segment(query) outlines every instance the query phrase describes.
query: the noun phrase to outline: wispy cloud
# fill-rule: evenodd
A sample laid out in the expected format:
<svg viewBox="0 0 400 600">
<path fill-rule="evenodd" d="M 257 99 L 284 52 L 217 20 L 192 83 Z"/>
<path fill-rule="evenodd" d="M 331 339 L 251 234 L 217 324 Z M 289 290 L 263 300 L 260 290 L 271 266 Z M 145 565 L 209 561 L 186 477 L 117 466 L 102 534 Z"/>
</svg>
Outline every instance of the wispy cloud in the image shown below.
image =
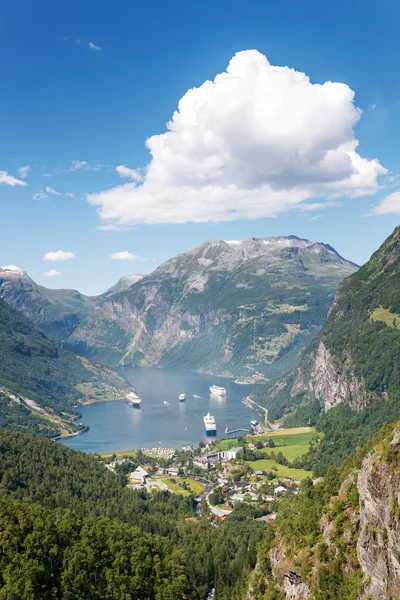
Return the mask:
<svg viewBox="0 0 400 600">
<path fill-rule="evenodd" d="M 71 166 L 66 170 L 71 171 L 75 171 L 80 170 L 85 167 L 86 164 L 87 166 L 87 162 L 85 161 L 73 160 Z"/>
<path fill-rule="evenodd" d="M 111 259 L 116 260 L 136 260 L 138 257 L 132 253 L 127 251 L 118 251 L 120 252 L 115 252 L 111 254 Z"/>
<path fill-rule="evenodd" d="M 75 258 L 75 254 L 72 252 L 67 252 L 60 249 L 60 250 L 48 252 L 43 256 L 43 260 L 50 261 L 64 261 L 69 260 Z"/>
<path fill-rule="evenodd" d="M 395 214 L 398 215 L 400 214 L 400 191 L 396 191 L 383 198 L 377 206 L 373 207 L 369 214 L 364 216 Z"/>
<path fill-rule="evenodd" d="M 47 277 L 51 277 L 60 276 L 62 272 L 52 269 L 48 271 L 43 273 L 43 275 Z"/>
<path fill-rule="evenodd" d="M 47 194 L 58 195 L 56 196 L 61 196 L 62 194 L 49 186 L 46 186 L 45 190 Z"/>
<path fill-rule="evenodd" d="M 34 194 L 33 193 L 32 199 L 35 200 L 44 200 L 48 198 L 48 194 L 47 194 L 42 190 L 39 191 Z"/>
<path fill-rule="evenodd" d="M 64 196 L 71 198 L 75 198 L 75 194 L 70 192 L 68 192 L 64 194 L 66 195 Z"/>
<path fill-rule="evenodd" d="M 121 165 L 116 167 L 116 170 L 118 174 L 122 177 L 130 178 L 131 179 L 138 182 L 142 181 L 142 176 L 139 170 L 137 169 L 133 169 L 129 168 L 125 165 Z"/>
<path fill-rule="evenodd" d="M 321 218 L 322 216 L 323 215 L 320 214 L 316 215 L 308 219 L 308 221 L 315 221 Z"/>
<path fill-rule="evenodd" d="M 92 42 L 89 42 L 89 49 L 97 51 L 101 51 L 103 49 L 100 46 L 96 45 Z"/>
<path fill-rule="evenodd" d="M 27 184 L 26 182 L 16 178 L 13 176 L 4 171 L 0 171 L 0 184 L 3 184 L 8 185 L 13 187 L 16 186 L 26 186 Z"/>
<path fill-rule="evenodd" d="M 21 167 L 18 169 L 17 170 L 18 173 L 22 179 L 26 179 L 31 169 L 30 165 L 26 165 L 26 166 Z"/>
</svg>

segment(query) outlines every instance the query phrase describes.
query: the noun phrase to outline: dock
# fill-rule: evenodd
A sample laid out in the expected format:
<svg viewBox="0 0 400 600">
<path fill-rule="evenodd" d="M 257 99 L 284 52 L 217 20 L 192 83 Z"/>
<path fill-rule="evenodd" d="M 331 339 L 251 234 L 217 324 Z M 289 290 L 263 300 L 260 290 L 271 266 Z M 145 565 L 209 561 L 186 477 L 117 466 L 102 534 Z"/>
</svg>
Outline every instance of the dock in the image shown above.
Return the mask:
<svg viewBox="0 0 400 600">
<path fill-rule="evenodd" d="M 242 432 L 248 433 L 249 431 L 248 429 L 240 428 L 233 430 L 229 430 L 229 427 L 226 427 L 225 434 L 230 434 Z"/>
</svg>

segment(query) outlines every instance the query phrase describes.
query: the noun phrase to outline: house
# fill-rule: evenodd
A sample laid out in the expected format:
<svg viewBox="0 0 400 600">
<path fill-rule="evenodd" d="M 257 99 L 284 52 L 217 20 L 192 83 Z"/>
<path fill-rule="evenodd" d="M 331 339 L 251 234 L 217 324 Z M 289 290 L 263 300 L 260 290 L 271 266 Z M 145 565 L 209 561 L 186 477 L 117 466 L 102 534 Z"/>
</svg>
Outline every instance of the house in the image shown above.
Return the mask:
<svg viewBox="0 0 400 600">
<path fill-rule="evenodd" d="M 130 473 L 129 478 L 129 482 L 134 485 L 141 484 L 146 484 L 149 473 L 142 468 L 139 465 L 135 471 Z"/>
<path fill-rule="evenodd" d="M 256 450 L 256 446 L 254 444 L 250 443 L 248 445 L 249 450 L 254 451 Z"/>
<path fill-rule="evenodd" d="M 219 453 L 220 459 L 229 460 L 235 460 L 238 456 L 239 454 L 243 453 L 243 447 L 234 447 L 230 449 Z"/>
<path fill-rule="evenodd" d="M 258 470 L 254 471 L 254 474 L 257 476 L 261 476 L 265 473 L 264 472 L 263 470 Z"/>
<path fill-rule="evenodd" d="M 179 467 L 169 467 L 166 469 L 166 473 L 171 476 L 175 476 L 175 477 L 179 476 Z"/>
<path fill-rule="evenodd" d="M 287 491 L 287 489 L 286 488 L 282 486 L 278 486 L 278 487 L 274 489 L 274 495 L 276 495 L 282 493 L 286 493 Z"/>
</svg>

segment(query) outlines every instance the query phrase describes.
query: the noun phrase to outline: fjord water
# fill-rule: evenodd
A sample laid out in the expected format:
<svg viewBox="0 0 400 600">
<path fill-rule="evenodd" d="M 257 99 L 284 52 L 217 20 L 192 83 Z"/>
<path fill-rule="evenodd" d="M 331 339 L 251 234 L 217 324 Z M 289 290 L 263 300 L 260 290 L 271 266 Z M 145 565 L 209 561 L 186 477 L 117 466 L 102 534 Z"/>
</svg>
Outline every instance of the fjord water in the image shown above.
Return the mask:
<svg viewBox="0 0 400 600">
<path fill-rule="evenodd" d="M 59 441 L 69 447 L 87 452 L 96 452 L 148 447 L 179 447 L 196 444 L 207 439 L 204 430 L 203 417 L 208 412 L 214 415 L 217 423 L 217 438 L 225 437 L 225 429 L 249 428 L 251 419 L 257 419 L 257 415 L 240 401 L 252 391 L 253 386 L 236 384 L 230 380 L 209 375 L 170 370 L 124 367 L 120 371 L 137 390 L 142 400 L 141 408 L 133 408 L 125 400 L 90 404 L 81 407 L 82 422 L 90 427 L 88 432 Z M 227 391 L 226 399 L 209 393 L 209 386 L 214 384 L 225 387 Z M 183 391 L 186 395 L 186 402 L 179 402 L 178 397 Z"/>
</svg>

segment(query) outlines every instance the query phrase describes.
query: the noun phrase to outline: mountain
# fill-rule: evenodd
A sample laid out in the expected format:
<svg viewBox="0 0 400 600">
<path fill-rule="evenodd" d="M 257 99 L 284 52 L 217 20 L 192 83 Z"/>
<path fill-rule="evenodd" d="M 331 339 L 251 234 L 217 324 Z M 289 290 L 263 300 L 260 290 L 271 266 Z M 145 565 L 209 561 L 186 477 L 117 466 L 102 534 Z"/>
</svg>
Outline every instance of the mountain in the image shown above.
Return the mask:
<svg viewBox="0 0 400 600">
<path fill-rule="evenodd" d="M 298 496 L 282 499 L 279 504 L 275 535 L 259 554 L 258 564 L 253 574 L 248 600 L 312 600 L 390 600 L 400 597 L 399 555 L 400 533 L 400 477 L 399 472 L 400 422 L 393 426 L 385 426 L 358 454 L 347 461 L 339 468 L 331 469 L 323 481 L 313 484 L 310 479 L 303 482 Z"/>
<path fill-rule="evenodd" d="M 61 289 L 49 289 L 37 284 L 22 270 L 14 266 L 0 268 L 0 297 L 13 307 L 19 310 L 44 332 L 62 339 L 69 336 L 89 310 L 95 306 L 96 299 L 85 296 L 75 290 Z"/>
<path fill-rule="evenodd" d="M 54 338 L 49 338 L 32 324 L 25 316 L 0 299 L 0 426 L 25 431 L 32 431 L 51 436 L 75 432 L 83 428 L 75 422 L 79 414 L 75 408 L 78 402 L 86 402 L 124 397 L 130 388 L 124 379 L 111 369 L 100 366 L 61 348 L 59 341 Z"/>
<path fill-rule="evenodd" d="M 201 371 L 253 380 L 276 376 L 296 362 L 300 351 L 323 323 L 340 280 L 356 271 L 356 265 L 342 258 L 334 249 L 327 245 L 290 236 L 239 241 L 210 241 L 168 260 L 149 275 L 145 276 L 123 292 L 115 294 L 97 304 L 94 310 L 87 314 L 66 342 L 66 346 L 79 354 L 109 365 L 130 364 Z"/>
<path fill-rule="evenodd" d="M 356 410 L 363 410 L 375 400 L 382 398 L 390 398 L 399 393 L 400 369 L 399 357 L 400 353 L 400 226 L 392 234 L 364 266 L 342 282 L 338 289 L 335 301 L 325 323 L 316 337 L 305 350 L 300 365 L 286 376 L 263 389 L 261 393 L 267 400 L 272 418 L 280 417 L 288 409 L 317 403 L 324 412 L 344 403 Z"/>
<path fill-rule="evenodd" d="M 113 295 L 113 294 L 125 291 L 135 283 L 143 278 L 144 276 L 140 274 L 131 274 L 133 275 L 124 276 L 119 279 L 117 283 L 101 295 L 101 298 L 107 298 Z"/>
</svg>

